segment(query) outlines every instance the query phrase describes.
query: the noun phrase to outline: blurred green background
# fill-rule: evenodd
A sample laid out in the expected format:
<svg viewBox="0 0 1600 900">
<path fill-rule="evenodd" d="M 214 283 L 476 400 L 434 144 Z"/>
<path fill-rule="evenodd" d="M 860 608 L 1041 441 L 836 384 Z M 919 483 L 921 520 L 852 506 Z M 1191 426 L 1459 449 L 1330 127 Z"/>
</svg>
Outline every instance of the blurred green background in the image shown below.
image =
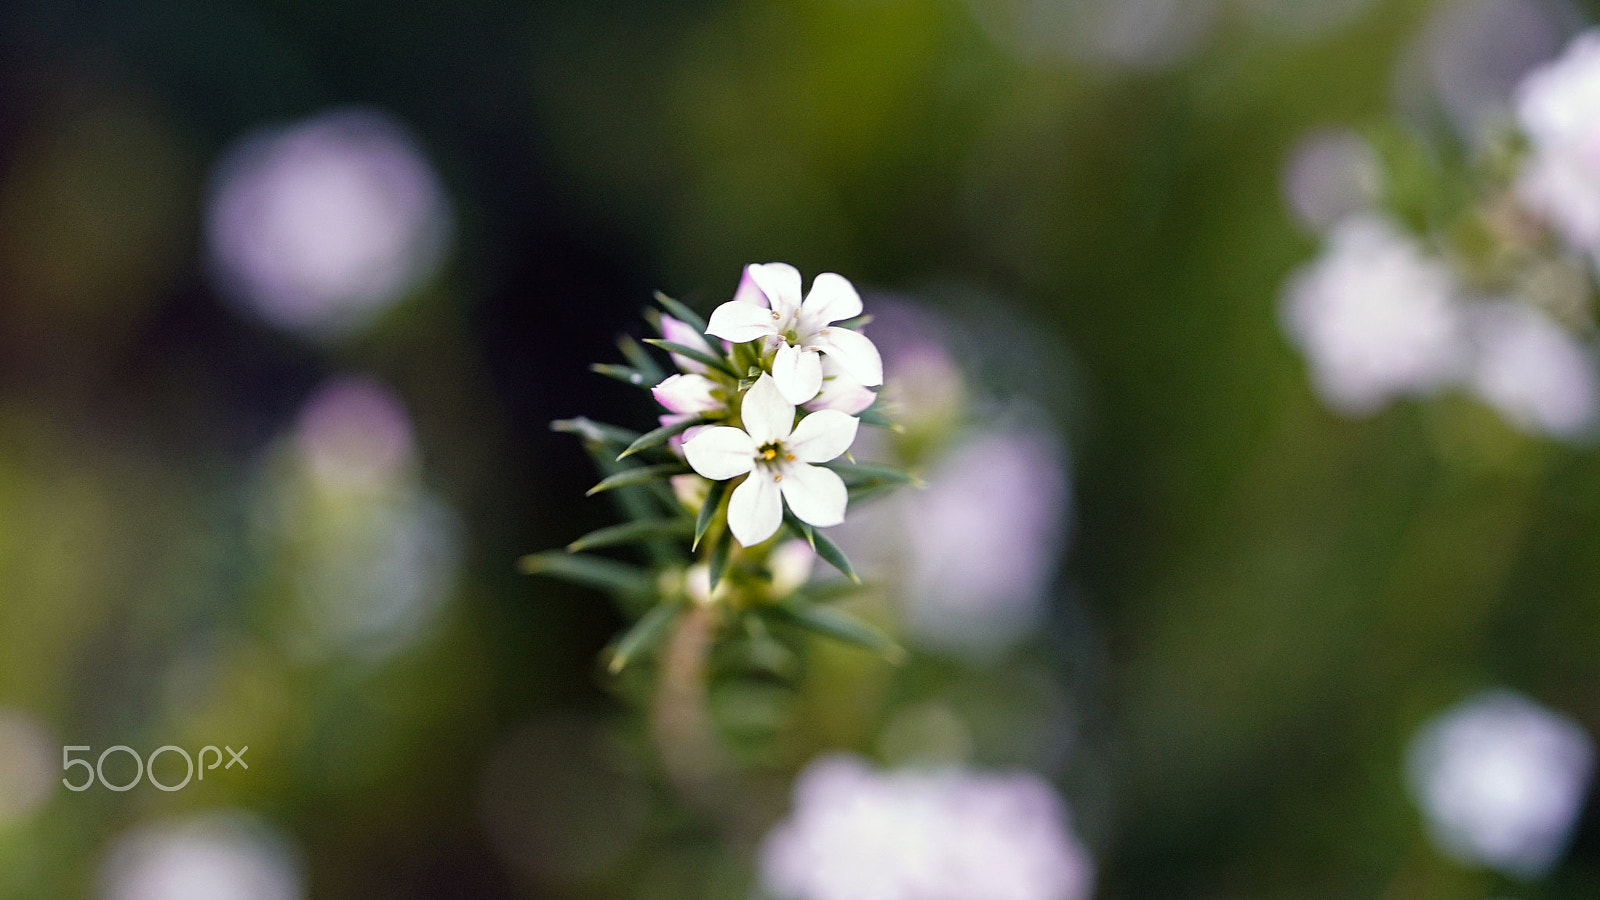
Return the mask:
<svg viewBox="0 0 1600 900">
<path fill-rule="evenodd" d="M 847 658 L 826 683 L 903 679 L 858 701 L 863 721 L 886 717 L 891 695 L 967 689 L 978 707 L 1042 670 L 1070 693 L 1076 737 L 1053 764 L 1108 898 L 1591 897 L 1600 893 L 1600 824 L 1586 817 L 1563 865 L 1525 886 L 1450 861 L 1432 848 L 1403 784 L 1404 747 L 1419 723 L 1479 688 L 1503 684 L 1600 729 L 1600 460 L 1591 449 L 1521 436 L 1465 396 L 1398 405 L 1354 421 L 1325 410 L 1277 325 L 1280 284 L 1316 245 L 1284 207 L 1281 168 L 1306 130 L 1390 117 L 1409 53 L 1446 1 L 1141 3 L 1114 29 L 1110 4 L 992 0 L 748 0 L 406 3 L 209 0 L 10 2 L 0 8 L 0 711 L 12 717 L 13 759 L 44 750 L 44 788 L 16 761 L 0 809 L 0 897 L 97 897 L 115 889 L 113 846 L 131 830 L 216 809 L 245 810 L 282 843 L 309 897 L 747 896 L 749 847 L 725 846 L 653 780 L 642 730 L 595 655 L 624 621 L 600 596 L 515 574 L 514 560 L 614 521 L 578 444 L 546 423 L 576 414 L 641 427 L 652 414 L 644 397 L 590 373 L 658 288 L 705 311 L 731 296 L 743 264 L 777 259 L 887 293 L 965 321 L 1003 320 L 1034 337 L 994 389 L 1042 397 L 1071 449 L 1074 522 L 1049 631 L 1013 660 L 975 672 L 932 657 L 897 675 L 865 654 Z M 241 136 L 351 107 L 382 110 L 435 170 L 450 218 L 439 262 L 358 327 L 283 329 L 231 295 L 205 231 L 222 161 Z M 180 791 L 66 791 L 55 768 L 60 747 L 249 745 L 249 772 L 219 770 Z M 368 426 L 317 437 L 315 398 L 376 410 Z M 825 729 L 819 744 L 874 752 L 873 724 Z M 372 608 L 329 612 L 354 594 Z M 329 482 L 318 466 L 358 470 Z"/>
</svg>

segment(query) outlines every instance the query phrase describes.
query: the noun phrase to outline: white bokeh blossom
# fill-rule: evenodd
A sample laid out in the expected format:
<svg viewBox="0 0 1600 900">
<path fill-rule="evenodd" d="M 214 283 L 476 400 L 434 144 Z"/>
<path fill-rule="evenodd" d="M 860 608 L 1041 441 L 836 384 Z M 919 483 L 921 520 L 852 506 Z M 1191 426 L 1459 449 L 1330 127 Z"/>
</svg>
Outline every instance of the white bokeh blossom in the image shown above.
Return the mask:
<svg viewBox="0 0 1600 900">
<path fill-rule="evenodd" d="M 706 333 L 736 343 L 765 339 L 775 351 L 770 370 L 780 392 L 791 405 L 800 405 L 814 399 L 823 387 L 822 355 L 830 356 L 846 373 L 866 387 L 882 384 L 882 360 L 873 342 L 858 332 L 832 324 L 860 315 L 863 307 L 858 293 L 848 280 L 834 273 L 822 273 L 814 279 L 811 290 L 802 298 L 802 277 L 794 267 L 781 263 L 749 265 L 734 298 L 713 310 Z"/>
<path fill-rule="evenodd" d="M 1089 855 L 1072 830 L 1066 807 L 1050 784 L 1032 773 L 987 774 L 958 769 L 877 772 L 858 758 L 839 755 L 813 761 L 796 782 L 792 813 L 766 836 L 761 852 L 761 873 L 765 888 L 781 900 L 1086 900 L 1092 890 L 1093 868 Z"/>
<path fill-rule="evenodd" d="M 439 270 L 453 234 L 453 215 L 444 185 L 420 146 L 401 123 L 378 109 L 354 107 L 333 110 L 300 122 L 258 130 L 237 141 L 219 163 L 207 207 L 205 229 L 213 271 L 225 291 L 275 326 L 323 336 L 343 336 L 369 323 Z"/>
<path fill-rule="evenodd" d="M 1562 855 L 1582 809 L 1594 765 L 1594 743 L 1577 723 L 1509 690 L 1492 690 L 1472 698 L 1421 727 L 1409 746 L 1407 761 L 1409 786 L 1425 817 L 1430 835 L 1442 851 L 1464 862 L 1482 864 L 1514 877 L 1531 878 L 1544 874 Z"/>
<path fill-rule="evenodd" d="M 1547 219 L 1570 246 L 1600 259 L 1600 29 L 1578 35 L 1559 58 L 1529 73 L 1518 86 L 1514 100 L 1515 115 L 1528 140 L 1529 153 L 1517 181 L 1517 193 L 1530 208 Z"/>
<path fill-rule="evenodd" d="M 741 409 L 742 428 L 720 425 L 706 426 L 683 444 L 684 455 L 695 472 L 714 481 L 748 475 L 729 497 L 728 522 L 734 537 L 746 548 L 774 535 L 781 522 L 784 503 L 800 520 L 820 528 L 843 522 L 848 492 L 838 473 L 814 464 L 829 461 L 843 454 L 853 442 L 860 420 L 837 410 L 814 411 L 795 424 L 795 408 L 780 392 L 772 376 L 763 374 L 743 397 Z"/>
<path fill-rule="evenodd" d="M 1470 379 L 1471 387 L 1518 429 L 1570 439 L 1581 437 L 1591 429 L 1600 410 L 1600 377 L 1591 351 L 1538 309 L 1523 303 L 1494 303 L 1479 309 L 1474 319 L 1475 352 Z"/>
<path fill-rule="evenodd" d="M 1353 416 L 1374 412 L 1398 395 L 1427 395 L 1446 385 L 1460 373 L 1466 358 L 1464 320 L 1450 267 L 1424 250 L 1385 219 L 1369 214 L 1358 214 L 1343 220 L 1333 228 L 1322 256 L 1295 274 L 1286 287 L 1282 309 L 1285 331 L 1307 356 L 1316 388 L 1328 405 Z"/>
</svg>

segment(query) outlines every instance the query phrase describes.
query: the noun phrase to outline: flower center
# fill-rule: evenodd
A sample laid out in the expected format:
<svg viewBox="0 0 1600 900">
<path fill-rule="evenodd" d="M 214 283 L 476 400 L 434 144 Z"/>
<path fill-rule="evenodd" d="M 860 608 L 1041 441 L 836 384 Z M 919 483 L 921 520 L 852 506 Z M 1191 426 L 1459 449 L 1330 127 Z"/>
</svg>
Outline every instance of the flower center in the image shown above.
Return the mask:
<svg viewBox="0 0 1600 900">
<path fill-rule="evenodd" d="M 788 463 L 794 462 L 796 458 L 793 454 L 786 451 L 781 442 L 774 441 L 763 445 L 757 449 L 757 463 L 771 472 L 774 482 L 782 480 L 782 468 Z"/>
</svg>

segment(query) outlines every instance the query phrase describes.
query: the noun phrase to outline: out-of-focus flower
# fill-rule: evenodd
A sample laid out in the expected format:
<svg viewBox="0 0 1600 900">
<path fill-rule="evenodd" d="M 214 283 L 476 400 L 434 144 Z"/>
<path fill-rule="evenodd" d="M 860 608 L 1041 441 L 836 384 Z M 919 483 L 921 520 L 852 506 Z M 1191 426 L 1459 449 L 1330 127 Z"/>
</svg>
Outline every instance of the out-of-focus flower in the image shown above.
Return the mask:
<svg viewBox="0 0 1600 900">
<path fill-rule="evenodd" d="M 290 584 L 298 621 L 291 640 L 297 650 L 315 656 L 332 650 L 379 658 L 408 645 L 431 623 L 452 592 L 460 557 L 461 529 L 455 511 L 421 484 L 409 419 L 393 391 L 370 379 L 342 377 L 323 385 L 307 401 L 289 443 L 288 465 L 269 472 L 257 521 Z"/>
<path fill-rule="evenodd" d="M 1473 329 L 1476 347 L 1470 379 L 1473 388 L 1518 428 L 1568 438 L 1580 437 L 1593 426 L 1600 403 L 1600 380 L 1592 353 L 1541 312 L 1524 303 L 1498 303 L 1477 310 Z"/>
<path fill-rule="evenodd" d="M 121 838 L 110 852 L 103 869 L 101 896 L 109 900 L 297 900 L 305 895 L 300 869 L 286 841 L 254 818 L 237 813 L 215 813 L 184 821 L 144 827 Z"/>
<path fill-rule="evenodd" d="M 803 586 L 809 581 L 817 554 L 805 540 L 791 540 L 779 544 L 768 557 L 768 565 L 772 576 L 771 591 L 774 597 L 785 597 Z"/>
<path fill-rule="evenodd" d="M 744 396 L 741 407 L 743 429 L 726 426 L 708 426 L 682 445 L 690 466 L 706 479 L 725 480 L 748 474 L 729 499 L 728 522 L 734 537 L 744 546 L 751 546 L 771 536 L 780 525 L 785 501 L 798 519 L 822 528 L 842 522 L 848 493 L 838 474 L 814 464 L 832 460 L 846 451 L 854 439 L 860 421 L 835 409 L 811 413 L 795 424 L 795 406 L 784 399 L 771 375 L 763 374 Z"/>
<path fill-rule="evenodd" d="M 387 115 L 371 108 L 336 110 L 296 124 L 254 132 L 236 143 L 217 168 L 205 222 L 209 249 L 221 287 L 275 326 L 323 335 L 344 333 L 366 324 L 438 268 L 453 228 L 447 198 L 431 166 L 403 127 Z"/>
<path fill-rule="evenodd" d="M 927 476 L 928 489 L 904 495 L 900 511 L 909 546 L 905 621 L 912 634 L 926 644 L 985 657 L 1013 644 L 1041 621 L 1064 542 L 1065 514 L 1068 504 L 1067 462 L 1057 439 L 1044 427 L 1009 427 L 982 433 L 953 448 Z"/>
<path fill-rule="evenodd" d="M 734 298 L 715 309 L 709 321 L 707 333 L 735 343 L 768 338 L 777 348 L 770 369 L 781 395 L 793 406 L 812 400 L 823 386 L 822 353 L 831 357 L 855 380 L 866 386 L 882 384 L 882 362 L 876 347 L 861 333 L 831 324 L 860 315 L 863 307 L 859 296 L 849 281 L 834 273 L 822 273 L 815 278 L 810 292 L 803 297 L 800 272 L 785 263 L 750 264 Z"/>
<path fill-rule="evenodd" d="M 1092 862 L 1071 828 L 1066 807 L 1049 784 L 1032 773 L 984 774 L 961 770 L 877 772 L 855 757 L 831 756 L 812 762 L 796 782 L 792 815 L 769 833 L 762 848 L 761 867 L 764 886 L 781 900 L 1086 900 L 1092 888 Z"/>
<path fill-rule="evenodd" d="M 1529 74 L 1517 88 L 1515 99 L 1516 118 L 1528 137 L 1530 151 L 1517 185 L 1518 193 L 1529 207 L 1548 219 L 1569 245 L 1600 259 L 1600 31 L 1588 31 L 1575 38 L 1559 58 Z"/>
<path fill-rule="evenodd" d="M 20 712 L 0 708 L 0 831 L 13 824 L 25 821 L 47 801 L 55 789 L 59 772 L 51 767 L 57 762 L 53 757 L 60 745 L 32 718 Z"/>
<path fill-rule="evenodd" d="M 1585 798 L 1594 763 L 1593 741 L 1576 723 L 1508 690 L 1481 693 L 1425 725 L 1410 743 L 1407 760 L 1408 779 L 1412 793 L 1422 809 L 1432 838 L 1442 850 L 1464 862 L 1482 864 L 1516 877 L 1529 878 L 1544 874 L 1562 855 Z"/>
<path fill-rule="evenodd" d="M 369 378 L 348 376 L 329 381 L 310 397 L 300 412 L 295 439 L 299 453 L 319 483 L 341 490 L 380 488 L 403 476 L 413 457 L 414 443 L 410 422 L 397 396 L 387 387 Z"/>
<path fill-rule="evenodd" d="M 1321 232 L 1346 216 L 1369 206 L 1378 195 L 1382 175 L 1380 162 L 1369 143 L 1359 135 L 1349 129 L 1327 128 L 1313 131 L 1300 139 L 1283 170 L 1282 190 L 1286 203 L 1301 225 L 1314 232 Z"/>
<path fill-rule="evenodd" d="M 1325 401 L 1346 414 L 1370 414 L 1397 395 L 1423 395 L 1441 388 L 1461 371 L 1466 351 L 1463 316 L 1454 295 L 1455 285 L 1449 266 L 1427 254 L 1386 220 L 1367 214 L 1357 214 L 1335 225 L 1322 256 L 1292 277 L 1283 296 L 1283 324 L 1289 336 L 1307 355 L 1316 387 Z"/>
</svg>

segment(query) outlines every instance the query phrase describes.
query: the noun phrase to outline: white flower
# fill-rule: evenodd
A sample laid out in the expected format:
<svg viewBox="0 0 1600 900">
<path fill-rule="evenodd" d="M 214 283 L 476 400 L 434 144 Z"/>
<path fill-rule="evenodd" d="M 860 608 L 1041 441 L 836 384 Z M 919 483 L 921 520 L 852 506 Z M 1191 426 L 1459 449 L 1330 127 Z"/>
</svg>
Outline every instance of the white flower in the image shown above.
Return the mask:
<svg viewBox="0 0 1600 900">
<path fill-rule="evenodd" d="M 1032 773 L 982 774 L 956 770 L 877 773 L 854 757 L 833 755 L 810 764 L 795 784 L 793 814 L 767 835 L 762 848 L 762 879 L 769 892 L 787 900 L 1086 900 L 1092 888 L 1092 861 L 1069 827 L 1066 809 L 1050 785 Z"/>
<path fill-rule="evenodd" d="M 846 373 L 865 386 L 882 384 L 882 362 L 878 351 L 868 338 L 847 328 L 835 327 L 832 323 L 858 316 L 862 310 L 861 299 L 849 281 L 833 272 L 817 275 L 809 293 L 801 300 L 802 279 L 798 271 L 785 263 L 750 264 L 734 298 L 713 311 L 706 333 L 737 343 L 767 338 L 777 347 L 770 371 L 786 401 L 797 406 L 814 398 L 823 386 L 822 353 L 832 357 Z"/>
<path fill-rule="evenodd" d="M 1410 744 L 1407 759 L 1410 787 L 1425 816 L 1431 836 L 1444 851 L 1465 862 L 1478 862 L 1517 877 L 1535 877 L 1547 871 L 1562 854 L 1581 813 L 1594 763 L 1594 747 L 1590 737 L 1574 722 L 1508 690 L 1481 693 L 1424 726 Z"/>
<path fill-rule="evenodd" d="M 785 400 L 771 376 L 763 374 L 744 396 L 741 409 L 743 429 L 727 426 L 707 426 L 682 445 L 685 456 L 694 471 L 711 480 L 725 480 L 749 474 L 730 497 L 728 516 L 730 530 L 743 546 L 751 546 L 770 537 L 780 526 L 784 501 L 798 519 L 820 528 L 842 522 L 848 494 L 841 478 L 831 470 L 810 464 L 831 460 L 845 452 L 854 440 L 859 420 L 837 410 L 814 411 L 795 425 L 795 407 Z"/>
<path fill-rule="evenodd" d="M 1517 192 L 1530 207 L 1547 218 L 1570 245 L 1600 257 L 1600 31 L 1588 31 L 1575 38 L 1561 57 L 1531 73 L 1520 83 L 1515 96 L 1516 118 L 1528 136 L 1531 152 L 1518 181 Z"/>
<path fill-rule="evenodd" d="M 1397 394 L 1427 394 L 1447 384 L 1462 368 L 1466 351 L 1461 310 L 1454 296 L 1455 284 L 1448 265 L 1430 256 L 1383 218 L 1360 213 L 1341 221 L 1333 230 L 1323 256 L 1296 274 L 1285 290 L 1283 312 L 1285 330 L 1307 355 L 1314 381 L 1323 399 L 1342 412 L 1355 415 L 1373 412 Z"/>
</svg>

